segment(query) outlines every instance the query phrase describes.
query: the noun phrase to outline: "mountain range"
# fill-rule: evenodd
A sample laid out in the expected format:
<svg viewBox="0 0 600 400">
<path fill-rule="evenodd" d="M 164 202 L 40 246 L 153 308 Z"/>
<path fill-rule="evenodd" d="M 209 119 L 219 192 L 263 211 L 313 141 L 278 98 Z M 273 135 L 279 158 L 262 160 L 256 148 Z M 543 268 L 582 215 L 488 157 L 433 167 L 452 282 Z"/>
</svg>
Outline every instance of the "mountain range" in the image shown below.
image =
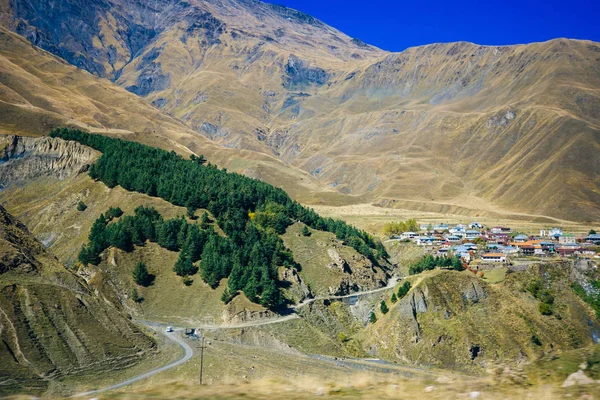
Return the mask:
<svg viewBox="0 0 600 400">
<path fill-rule="evenodd" d="M 41 134 L 56 125 L 73 124 L 186 153 L 203 153 L 224 167 L 280 185 L 303 202 L 366 203 L 429 211 L 448 211 L 474 215 L 496 212 L 510 212 L 580 221 L 600 221 L 600 45 L 596 42 L 563 39 L 517 46 L 483 46 L 462 42 L 417 47 L 391 54 L 352 38 L 314 18 L 295 10 L 254 0 L 162 1 L 148 2 L 126 0 L 6 1 L 0 4 L 1 24 L 35 45 L 94 75 L 82 74 L 36 48 L 31 48 L 3 29 L 2 54 L 10 63 L 2 62 L 0 80 L 3 129 L 16 134 L 15 122 L 24 119 L 32 123 L 19 126 L 20 133 Z M 27 82 L 48 89 L 29 94 Z"/>
</svg>

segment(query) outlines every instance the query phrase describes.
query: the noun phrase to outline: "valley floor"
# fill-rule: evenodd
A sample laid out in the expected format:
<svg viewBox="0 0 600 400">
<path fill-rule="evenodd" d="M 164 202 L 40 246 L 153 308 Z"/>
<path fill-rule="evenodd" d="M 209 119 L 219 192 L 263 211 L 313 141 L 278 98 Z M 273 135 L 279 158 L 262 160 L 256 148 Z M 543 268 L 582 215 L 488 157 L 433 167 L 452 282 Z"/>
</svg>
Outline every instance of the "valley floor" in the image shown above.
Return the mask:
<svg viewBox="0 0 600 400">
<path fill-rule="evenodd" d="M 490 214 L 482 211 L 464 215 L 459 213 L 442 213 L 405 208 L 385 207 L 367 203 L 361 203 L 350 205 L 337 206 L 327 205 L 309 205 L 319 214 L 334 218 L 339 218 L 362 229 L 375 233 L 381 234 L 386 223 L 414 219 L 423 224 L 445 223 L 450 224 L 468 224 L 475 221 L 485 226 L 510 226 L 525 233 L 536 234 L 542 229 L 547 229 L 557 226 L 563 227 L 566 231 L 577 233 L 588 233 L 590 227 L 600 225 L 600 223 L 568 221 L 545 216 L 512 213 L 507 211 L 497 214 Z M 425 208 L 427 208 L 427 203 L 423 203 Z"/>
<path fill-rule="evenodd" d="M 371 360 L 345 360 L 329 357 L 295 354 L 209 339 L 204 356 L 204 386 L 198 386 L 200 358 L 198 348 L 199 342 L 189 342 L 194 349 L 194 355 L 190 360 L 146 379 L 102 393 L 86 393 L 80 398 L 115 399 L 180 399 L 199 398 L 222 399 L 305 399 L 323 396 L 349 399 L 372 398 L 413 398 L 417 397 L 431 399 L 494 399 L 517 398 L 548 399 L 572 398 L 593 399 L 600 394 L 600 386 L 596 384 L 563 388 L 558 384 L 520 384 L 498 380 L 496 375 L 465 376 L 446 371 L 412 368 L 389 364 L 379 364 Z M 11 399 L 24 399 L 28 397 L 15 396 Z M 563 369 L 562 364 L 553 367 Z"/>
</svg>

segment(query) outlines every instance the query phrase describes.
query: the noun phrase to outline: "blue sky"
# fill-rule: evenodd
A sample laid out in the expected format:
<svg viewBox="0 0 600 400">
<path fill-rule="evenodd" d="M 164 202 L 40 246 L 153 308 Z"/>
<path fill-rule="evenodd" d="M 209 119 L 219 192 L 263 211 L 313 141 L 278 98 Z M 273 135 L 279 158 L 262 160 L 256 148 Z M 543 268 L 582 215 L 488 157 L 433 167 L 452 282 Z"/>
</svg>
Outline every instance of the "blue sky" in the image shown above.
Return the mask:
<svg viewBox="0 0 600 400">
<path fill-rule="evenodd" d="M 438 0 L 430 1 L 340 0 L 271 0 L 270 2 L 294 8 L 318 18 L 351 36 L 389 51 L 400 51 L 408 47 L 439 42 L 467 41 L 487 45 L 515 44 L 542 41 L 560 37 L 600 41 L 600 0 L 539 1 L 476 1 L 472 0 L 459 2 Z"/>
</svg>

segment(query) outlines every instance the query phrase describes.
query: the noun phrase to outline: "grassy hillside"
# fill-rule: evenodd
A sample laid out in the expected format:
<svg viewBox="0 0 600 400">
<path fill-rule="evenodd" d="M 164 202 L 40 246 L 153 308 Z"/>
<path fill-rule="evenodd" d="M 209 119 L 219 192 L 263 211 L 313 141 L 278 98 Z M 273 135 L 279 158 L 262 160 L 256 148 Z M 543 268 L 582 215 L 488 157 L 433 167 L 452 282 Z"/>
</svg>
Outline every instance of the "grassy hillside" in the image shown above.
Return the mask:
<svg viewBox="0 0 600 400">
<path fill-rule="evenodd" d="M 388 359 L 424 365 L 471 370 L 488 368 L 492 365 L 513 365 L 593 344 L 593 339 L 600 328 L 597 317 L 589 306 L 583 302 L 571 287 L 573 281 L 588 282 L 595 279 L 595 272 L 586 266 L 575 266 L 564 263 L 530 266 L 526 271 L 505 273 L 505 279 L 483 280 L 469 272 L 437 271 L 416 275 L 413 279 L 413 287 L 407 296 L 394 305 L 386 298 L 390 312 L 384 315 L 377 311 L 378 322 L 369 325 L 361 335 L 366 347 L 370 353 Z M 541 304 L 544 300 L 551 304 L 551 315 L 543 315 Z M 547 301 L 539 292 L 531 289 L 535 283 L 552 297 Z"/>
<path fill-rule="evenodd" d="M 31 393 L 42 393 L 53 382 L 92 372 L 99 374 L 108 371 L 122 370 L 141 362 L 156 350 L 156 343 L 132 324 L 122 311 L 120 304 L 110 303 L 107 299 L 97 296 L 82 279 L 67 270 L 34 239 L 27 229 L 0 206 L 0 320 L 0 333 L 3 345 L 0 353 L 1 385 L 0 393 L 6 394 L 19 391 L 27 387 Z"/>
<path fill-rule="evenodd" d="M 310 236 L 305 236 L 301 233 L 305 224 L 297 223 L 288 228 L 283 238 L 284 244 L 289 248 L 294 249 L 296 255 L 295 259 L 303 267 L 299 274 L 308 285 L 316 296 L 321 296 L 335 294 L 344 294 L 354 285 L 362 291 L 379 287 L 387 280 L 386 272 L 352 248 L 345 246 L 343 241 L 336 239 L 334 234 L 316 230 L 310 230 Z"/>
<path fill-rule="evenodd" d="M 90 247 L 94 237 L 91 233 L 99 217 L 112 207 L 120 207 L 125 215 L 116 219 L 102 222 L 109 231 L 118 225 L 127 226 L 140 206 L 151 207 L 161 216 L 165 226 L 187 215 L 184 219 L 189 226 L 204 225 L 203 219 L 191 219 L 188 214 L 190 210 L 172 203 L 192 204 L 187 201 L 170 197 L 175 191 L 169 189 L 169 201 L 116 187 L 109 188 L 103 183 L 91 180 L 85 172 L 92 163 L 90 173 L 98 174 L 96 169 L 118 160 L 108 147 L 102 149 L 106 153 L 98 158 L 98 154 L 81 155 L 76 165 L 72 156 L 80 145 L 58 139 L 42 138 L 26 141 L 30 149 L 22 158 L 10 159 L 0 167 L 0 173 L 12 177 L 0 196 L 1 201 L 30 224 L 36 235 L 68 264 L 77 269 L 91 285 L 113 301 L 122 304 L 131 312 L 152 320 L 198 324 L 206 317 L 216 322 L 242 322 L 250 319 L 273 315 L 258 304 L 260 297 L 249 298 L 241 292 L 228 305 L 222 302 L 223 291 L 228 287 L 232 294 L 236 291 L 224 275 L 208 286 L 204 253 L 195 265 L 200 270 L 189 287 L 172 270 L 181 257 L 188 253 L 186 242 L 178 239 L 176 248 L 171 248 L 158 237 L 119 249 L 104 245 L 97 250 L 99 259 L 86 267 L 78 264 L 77 255 L 84 244 Z M 260 240 L 267 244 L 278 240 L 274 229 L 283 229 L 284 239 L 294 237 L 291 243 L 282 242 L 298 260 L 296 267 L 284 264 L 286 248 L 276 246 L 284 257 L 278 256 L 274 270 L 286 297 L 292 302 L 298 302 L 316 293 L 329 293 L 329 287 L 322 286 L 324 281 L 331 281 L 331 290 L 343 293 L 385 285 L 388 278 L 385 268 L 373 263 L 384 262 L 372 253 L 380 246 L 368 235 L 339 222 L 322 218 L 289 199 L 285 193 L 268 185 L 191 161 L 186 161 L 175 155 L 133 144 L 104 138 L 107 143 L 116 143 L 121 150 L 128 148 L 159 152 L 152 156 L 130 155 L 128 161 L 135 159 L 152 163 L 164 156 L 176 164 L 200 168 L 206 176 L 190 177 L 192 173 L 168 173 L 164 176 L 187 176 L 187 182 L 193 184 L 193 190 L 210 195 L 205 205 L 210 209 L 208 226 L 201 229 L 229 241 L 243 245 L 244 241 L 232 233 L 237 227 L 249 224 L 262 235 Z M 280 227 L 272 219 L 281 212 L 290 213 L 321 229 L 336 230 L 336 235 L 311 229 L 315 236 L 302 236 L 295 225 L 285 228 L 291 221 L 287 216 L 281 220 L 286 223 Z M 155 281 L 148 287 L 135 285 L 131 274 L 135 266 L 140 260 L 146 264 Z M 236 193 L 250 196 L 243 206 L 248 208 L 247 212 L 229 217 L 230 201 L 240 201 Z M 321 248 L 328 260 L 310 260 L 314 239 L 322 236 L 325 241 Z M 234 254 L 235 259 L 242 261 L 241 267 L 251 270 L 254 247 L 246 253 L 246 258 Z M 52 148 L 62 149 L 57 163 L 54 155 L 39 144 L 52 141 Z M 71 165 L 71 169 L 64 169 L 60 180 L 53 171 L 57 165 Z M 131 298 L 134 287 L 144 300 L 137 305 Z M 267 206 L 270 201 L 280 201 L 282 207 Z M 31 165 L 30 169 L 19 174 L 23 165 Z M 117 177 L 117 181 L 129 188 L 129 183 Z M 374 247 L 370 249 L 360 237 L 364 237 Z M 231 184 L 238 188 L 221 192 Z M 169 170 L 163 162 L 160 166 L 163 172 Z M 77 209 L 80 202 L 87 207 L 83 210 Z M 196 217 L 207 211 L 195 210 Z M 214 179 L 220 179 L 219 184 L 209 184 Z M 368 255 L 359 254 L 351 245 Z M 343 270 L 346 262 L 352 270 Z M 118 169 L 133 172 L 135 168 Z M 185 185 L 176 184 L 185 192 Z M 133 175 L 143 179 L 143 173 Z M 158 185 L 158 195 L 164 192 Z M 193 191 L 187 191 L 185 195 L 190 197 Z M 193 203 L 197 208 L 203 204 Z"/>
</svg>

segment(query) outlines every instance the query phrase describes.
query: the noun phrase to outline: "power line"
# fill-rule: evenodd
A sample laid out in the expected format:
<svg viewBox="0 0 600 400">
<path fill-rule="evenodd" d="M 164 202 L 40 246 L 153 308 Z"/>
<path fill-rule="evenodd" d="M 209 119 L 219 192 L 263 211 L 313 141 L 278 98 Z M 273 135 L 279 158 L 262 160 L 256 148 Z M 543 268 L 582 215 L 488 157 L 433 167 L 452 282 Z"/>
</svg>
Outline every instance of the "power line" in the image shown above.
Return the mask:
<svg viewBox="0 0 600 400">
<path fill-rule="evenodd" d="M 203 385 L 203 361 L 204 349 L 206 348 L 205 343 L 205 338 L 202 332 L 201 339 L 201 346 L 199 347 L 201 350 L 201 357 L 200 368 L 199 381 L 200 385 Z"/>
</svg>

